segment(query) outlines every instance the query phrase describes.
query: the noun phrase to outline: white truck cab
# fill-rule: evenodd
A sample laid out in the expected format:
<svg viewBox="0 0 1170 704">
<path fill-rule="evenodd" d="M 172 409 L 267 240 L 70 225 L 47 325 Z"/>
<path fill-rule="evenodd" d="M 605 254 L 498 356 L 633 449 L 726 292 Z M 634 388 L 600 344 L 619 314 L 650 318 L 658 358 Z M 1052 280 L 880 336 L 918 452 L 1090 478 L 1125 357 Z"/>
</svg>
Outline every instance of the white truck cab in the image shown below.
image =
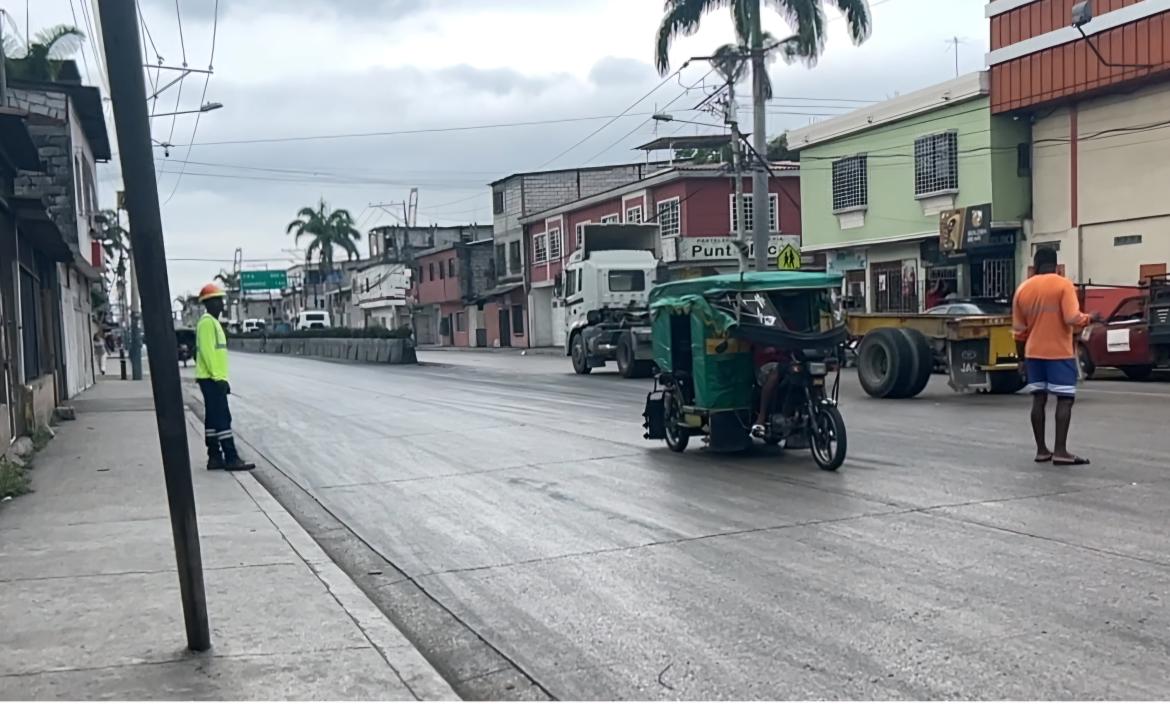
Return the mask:
<svg viewBox="0 0 1170 704">
<path fill-rule="evenodd" d="M 563 289 L 566 312 L 566 354 L 572 358 L 574 369 L 578 374 L 586 374 L 612 360 L 618 363 L 619 372 L 626 377 L 648 376 L 652 370 L 648 300 L 650 288 L 656 283 L 659 261 L 655 251 L 659 230 L 656 225 L 586 225 L 582 245 L 570 258 L 565 268 Z"/>
</svg>

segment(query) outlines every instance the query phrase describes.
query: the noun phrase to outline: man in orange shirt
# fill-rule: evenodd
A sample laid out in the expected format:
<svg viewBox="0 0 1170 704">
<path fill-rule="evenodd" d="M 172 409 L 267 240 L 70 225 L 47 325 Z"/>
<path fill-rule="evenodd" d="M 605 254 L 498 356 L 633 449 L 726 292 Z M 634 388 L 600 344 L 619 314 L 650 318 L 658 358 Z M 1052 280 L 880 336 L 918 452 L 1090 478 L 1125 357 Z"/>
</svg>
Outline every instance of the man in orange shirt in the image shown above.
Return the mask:
<svg viewBox="0 0 1170 704">
<path fill-rule="evenodd" d="M 1071 281 L 1057 273 L 1057 253 L 1052 248 L 1039 248 L 1034 257 L 1034 275 L 1018 287 L 1013 302 L 1013 329 L 1022 371 L 1028 383 L 1027 389 L 1033 394 L 1031 419 L 1037 450 L 1035 462 L 1052 462 L 1057 465 L 1088 465 L 1090 460 L 1071 454 L 1067 449 L 1067 440 L 1078 379 L 1078 368 L 1074 345 L 1074 333 L 1095 318 L 1081 312 L 1075 288 Z M 1046 406 L 1049 393 L 1057 397 L 1055 447 L 1049 452 L 1045 437 Z"/>
</svg>

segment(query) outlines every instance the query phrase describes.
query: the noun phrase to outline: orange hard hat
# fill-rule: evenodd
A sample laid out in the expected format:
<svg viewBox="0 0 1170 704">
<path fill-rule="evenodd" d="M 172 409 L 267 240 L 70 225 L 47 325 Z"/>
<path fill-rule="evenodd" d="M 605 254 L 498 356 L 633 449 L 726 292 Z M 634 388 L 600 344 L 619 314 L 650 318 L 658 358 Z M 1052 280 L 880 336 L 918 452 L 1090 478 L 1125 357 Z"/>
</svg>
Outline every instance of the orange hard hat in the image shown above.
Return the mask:
<svg viewBox="0 0 1170 704">
<path fill-rule="evenodd" d="M 225 297 L 226 295 L 223 289 L 215 283 L 208 283 L 200 291 L 198 299 L 201 303 L 212 298 L 216 298 Z"/>
</svg>

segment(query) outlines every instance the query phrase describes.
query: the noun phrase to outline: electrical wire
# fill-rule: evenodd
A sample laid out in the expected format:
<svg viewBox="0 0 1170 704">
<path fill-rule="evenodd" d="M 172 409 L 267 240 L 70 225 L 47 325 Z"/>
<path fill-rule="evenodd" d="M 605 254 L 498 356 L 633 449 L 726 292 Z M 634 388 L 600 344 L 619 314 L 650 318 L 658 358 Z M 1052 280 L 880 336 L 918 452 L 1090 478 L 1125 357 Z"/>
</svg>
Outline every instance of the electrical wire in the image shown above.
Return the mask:
<svg viewBox="0 0 1170 704">
<path fill-rule="evenodd" d="M 182 60 L 182 66 L 187 68 L 187 56 L 185 46 L 185 41 L 179 0 L 175 0 L 175 5 L 178 28 L 181 48 Z"/>
<path fill-rule="evenodd" d="M 629 105 L 626 109 L 581 139 L 537 167 L 537 171 L 543 170 L 545 167 L 571 152 L 627 114 L 663 86 L 670 80 L 681 73 L 691 63 L 687 61 L 674 72 L 666 77 L 652 89 Z"/>
<path fill-rule="evenodd" d="M 655 114 L 660 113 L 682 98 L 687 96 L 693 90 L 705 81 L 716 69 L 713 65 L 701 78 L 690 86 L 684 86 L 683 92 L 659 108 Z M 652 115 L 640 123 L 633 129 L 607 146 L 584 162 L 587 165 L 610 150 L 615 146 L 634 134 L 653 119 Z"/>
<path fill-rule="evenodd" d="M 84 49 L 80 53 L 87 77 L 92 77 L 93 74 L 89 66 L 87 53 Z M 77 27 L 79 24 L 74 0 L 69 0 L 70 8 L 73 21 L 73 26 Z"/>
<path fill-rule="evenodd" d="M 201 107 L 206 104 L 206 98 L 214 64 L 218 23 L 219 0 L 214 1 L 212 36 L 208 65 L 208 72 L 204 74 L 204 82 L 199 105 Z M 177 192 L 186 171 L 186 162 L 190 157 L 192 146 L 195 142 L 202 115 L 202 111 L 196 113 L 191 139 L 187 147 L 187 151 L 171 192 L 162 205 L 166 206 L 171 201 Z M 184 66 L 186 66 L 186 58 L 184 54 Z M 178 0 L 176 0 L 176 9 L 178 9 Z"/>
</svg>

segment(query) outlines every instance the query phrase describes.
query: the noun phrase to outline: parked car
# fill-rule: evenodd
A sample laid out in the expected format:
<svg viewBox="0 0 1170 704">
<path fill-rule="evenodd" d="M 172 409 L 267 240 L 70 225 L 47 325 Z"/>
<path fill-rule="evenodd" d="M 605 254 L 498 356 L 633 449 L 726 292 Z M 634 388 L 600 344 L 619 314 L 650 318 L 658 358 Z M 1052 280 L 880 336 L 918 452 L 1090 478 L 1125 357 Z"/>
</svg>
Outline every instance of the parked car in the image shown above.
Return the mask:
<svg viewBox="0 0 1170 704">
<path fill-rule="evenodd" d="M 265 330 L 267 326 L 266 320 L 261 319 L 246 319 L 242 325 L 242 332 L 244 333 L 261 332 Z"/>
<path fill-rule="evenodd" d="M 299 330 L 320 329 L 332 327 L 330 314 L 325 311 L 303 311 L 297 315 L 295 329 Z"/>
<path fill-rule="evenodd" d="M 955 317 L 966 316 L 994 316 L 1011 315 L 1011 309 L 1010 304 L 998 301 L 988 301 L 963 299 L 965 300 L 948 301 L 924 311 L 928 315 L 943 315 Z"/>
</svg>

